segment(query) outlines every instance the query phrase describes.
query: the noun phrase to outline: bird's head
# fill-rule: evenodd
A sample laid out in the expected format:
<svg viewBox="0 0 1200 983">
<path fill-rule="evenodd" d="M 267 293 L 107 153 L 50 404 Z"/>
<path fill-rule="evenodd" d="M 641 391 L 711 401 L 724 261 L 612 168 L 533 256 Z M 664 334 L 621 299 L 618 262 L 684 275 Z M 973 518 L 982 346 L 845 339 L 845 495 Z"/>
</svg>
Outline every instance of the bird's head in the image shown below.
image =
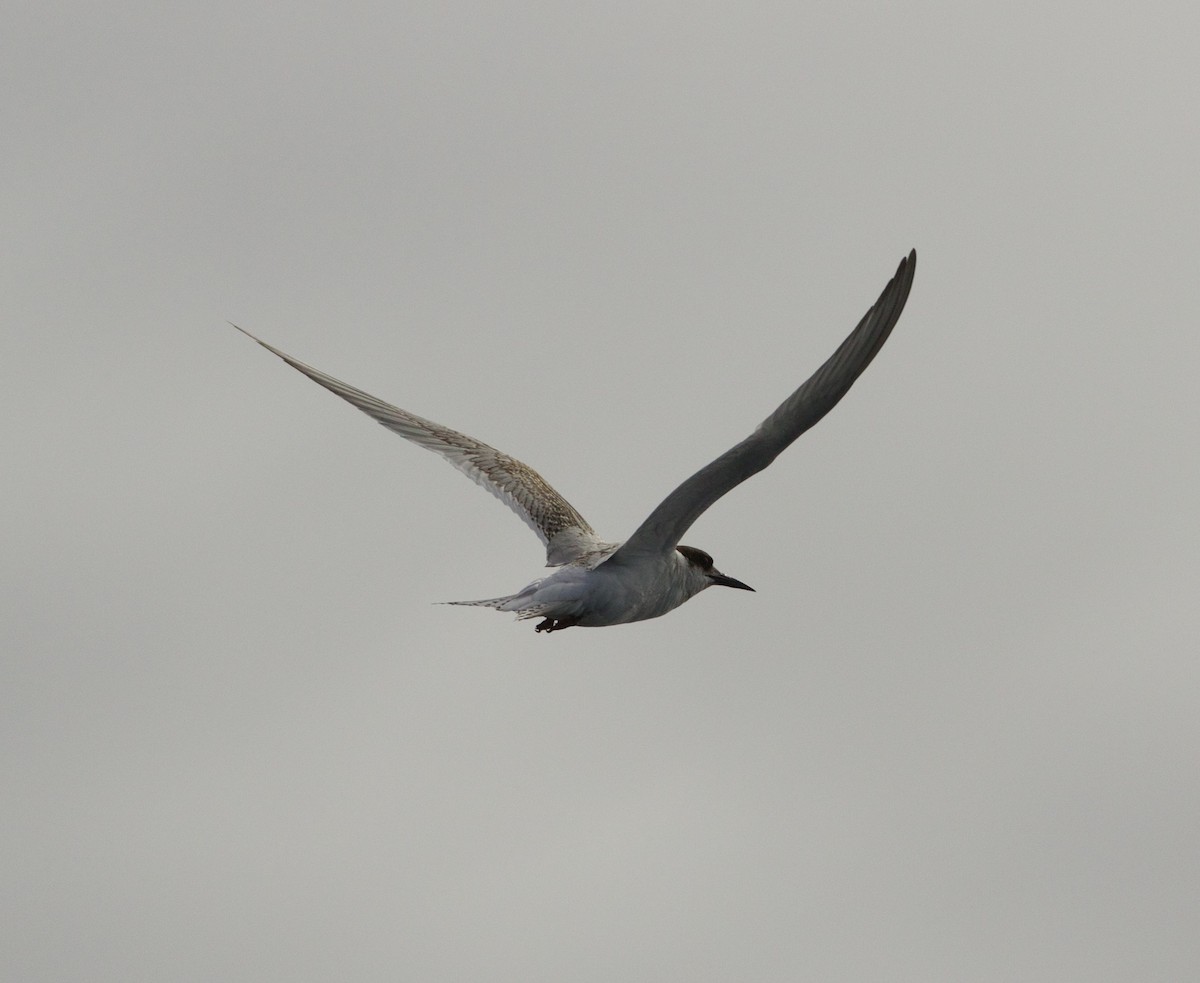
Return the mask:
<svg viewBox="0 0 1200 983">
<path fill-rule="evenodd" d="M 689 546 L 680 545 L 675 548 L 686 560 L 690 570 L 697 579 L 697 592 L 711 586 L 724 586 L 753 592 L 754 588 L 734 578 L 726 576 L 716 569 L 712 557 L 705 551 Z"/>
</svg>

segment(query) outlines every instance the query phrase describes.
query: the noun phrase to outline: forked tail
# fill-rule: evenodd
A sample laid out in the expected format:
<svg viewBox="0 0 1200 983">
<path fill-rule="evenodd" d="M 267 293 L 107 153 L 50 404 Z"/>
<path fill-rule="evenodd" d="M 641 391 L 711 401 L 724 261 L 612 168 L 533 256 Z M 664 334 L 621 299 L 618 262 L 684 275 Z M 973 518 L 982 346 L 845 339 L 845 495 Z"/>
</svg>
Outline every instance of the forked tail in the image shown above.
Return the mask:
<svg viewBox="0 0 1200 983">
<path fill-rule="evenodd" d="M 519 620 L 525 620 L 545 616 L 547 604 L 531 604 L 528 594 L 518 594 L 504 597 L 478 600 L 464 601 L 438 602 L 442 604 L 458 606 L 473 606 L 484 607 L 499 611 L 514 612 Z"/>
</svg>

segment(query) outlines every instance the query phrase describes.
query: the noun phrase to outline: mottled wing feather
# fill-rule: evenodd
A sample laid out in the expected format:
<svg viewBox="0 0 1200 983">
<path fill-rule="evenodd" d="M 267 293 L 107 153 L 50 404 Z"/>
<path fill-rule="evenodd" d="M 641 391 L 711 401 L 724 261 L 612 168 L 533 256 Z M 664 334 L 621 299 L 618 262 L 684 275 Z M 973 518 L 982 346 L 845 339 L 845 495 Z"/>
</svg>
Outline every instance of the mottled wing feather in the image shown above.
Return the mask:
<svg viewBox="0 0 1200 983">
<path fill-rule="evenodd" d="M 455 467 L 507 505 L 536 533 L 547 548 L 548 565 L 565 564 L 597 547 L 598 541 L 593 530 L 578 512 L 534 470 L 522 462 L 475 439 L 398 408 L 299 361 L 235 325 L 243 333 L 321 386 L 348 402 L 393 432 L 442 456 Z"/>
<path fill-rule="evenodd" d="M 874 358 L 890 334 L 905 305 L 912 283 L 917 253 L 913 250 L 899 265 L 895 275 L 853 331 L 826 362 L 744 440 L 685 481 L 664 500 L 609 560 L 618 563 L 642 553 L 673 550 L 696 519 L 723 495 L 770 464 L 786 448 L 834 407 Z"/>
</svg>

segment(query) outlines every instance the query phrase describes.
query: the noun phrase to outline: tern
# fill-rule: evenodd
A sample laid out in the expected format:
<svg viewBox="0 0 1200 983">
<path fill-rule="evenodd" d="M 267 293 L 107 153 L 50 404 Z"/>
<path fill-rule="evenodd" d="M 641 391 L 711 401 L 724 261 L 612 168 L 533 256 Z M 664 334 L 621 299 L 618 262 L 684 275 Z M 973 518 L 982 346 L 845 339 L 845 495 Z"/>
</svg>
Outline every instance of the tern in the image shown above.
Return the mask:
<svg viewBox="0 0 1200 983">
<path fill-rule="evenodd" d="M 746 584 L 717 570 L 711 555 L 679 542 L 698 517 L 729 491 L 763 469 L 802 434 L 824 417 L 841 399 L 886 342 L 905 305 L 915 273 L 916 250 L 905 258 L 875 303 L 832 356 L 746 438 L 679 485 L 651 513 L 625 542 L 602 541 L 581 515 L 532 468 L 482 442 L 398 408 L 303 363 L 233 324 L 238 330 L 300 372 L 404 438 L 437 453 L 508 506 L 537 534 L 546 548 L 548 568 L 558 568 L 514 594 L 484 600 L 447 602 L 515 613 L 519 619 L 542 618 L 534 630 L 552 632 L 571 627 L 609 626 L 660 617 L 713 585 L 754 591 Z"/>
</svg>

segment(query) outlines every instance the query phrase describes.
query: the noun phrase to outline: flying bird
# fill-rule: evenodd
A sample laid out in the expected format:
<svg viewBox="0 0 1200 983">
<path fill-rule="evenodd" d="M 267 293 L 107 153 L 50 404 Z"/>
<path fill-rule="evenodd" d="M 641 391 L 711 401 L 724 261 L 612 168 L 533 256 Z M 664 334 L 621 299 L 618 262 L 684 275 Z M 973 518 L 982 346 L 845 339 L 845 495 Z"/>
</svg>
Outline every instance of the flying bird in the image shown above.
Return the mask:
<svg viewBox="0 0 1200 983">
<path fill-rule="evenodd" d="M 536 533 L 546 547 L 547 566 L 555 570 L 514 594 L 484 600 L 448 602 L 516 613 L 519 619 L 542 618 L 535 630 L 551 632 L 575 626 L 590 627 L 616 625 L 662 616 L 713 585 L 752 591 L 750 586 L 717 570 L 709 553 L 679 542 L 700 515 L 730 490 L 764 468 L 805 431 L 817 423 L 840 400 L 886 342 L 905 305 L 915 273 L 916 254 L 913 250 L 853 331 L 828 360 L 745 439 L 677 486 L 623 543 L 601 540 L 583 517 L 532 468 L 482 442 L 398 408 L 299 361 L 233 324 L 244 334 L 300 372 L 404 438 L 437 453 L 508 506 Z"/>
</svg>

